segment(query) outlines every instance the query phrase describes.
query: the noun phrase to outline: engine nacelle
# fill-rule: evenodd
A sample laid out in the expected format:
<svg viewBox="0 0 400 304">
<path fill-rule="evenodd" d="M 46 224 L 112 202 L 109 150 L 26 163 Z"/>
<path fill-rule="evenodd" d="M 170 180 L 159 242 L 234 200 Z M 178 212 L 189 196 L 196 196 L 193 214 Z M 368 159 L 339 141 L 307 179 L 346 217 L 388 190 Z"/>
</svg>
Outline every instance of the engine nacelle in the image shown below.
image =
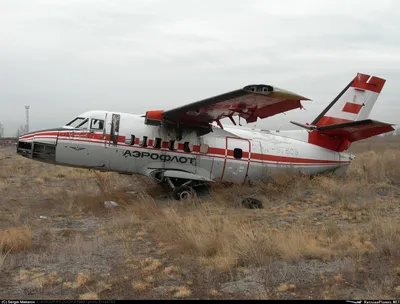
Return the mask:
<svg viewBox="0 0 400 304">
<path fill-rule="evenodd" d="M 154 110 L 152 111 L 147 111 L 145 117 L 145 124 L 152 125 L 160 125 L 163 120 L 163 116 L 164 110 Z"/>
</svg>

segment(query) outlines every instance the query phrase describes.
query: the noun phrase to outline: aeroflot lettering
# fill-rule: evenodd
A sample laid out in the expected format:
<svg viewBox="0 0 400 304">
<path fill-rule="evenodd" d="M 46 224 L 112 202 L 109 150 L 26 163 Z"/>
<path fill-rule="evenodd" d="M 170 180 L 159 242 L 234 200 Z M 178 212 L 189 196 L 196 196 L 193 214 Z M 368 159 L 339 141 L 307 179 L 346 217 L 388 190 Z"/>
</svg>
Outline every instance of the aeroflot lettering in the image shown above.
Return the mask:
<svg viewBox="0 0 400 304">
<path fill-rule="evenodd" d="M 189 163 L 193 165 L 196 165 L 196 158 L 190 158 L 183 156 L 177 157 L 179 156 L 173 156 L 162 154 L 145 152 L 135 151 L 126 150 L 123 154 L 123 155 L 126 159 L 128 156 L 138 158 L 149 158 L 153 160 L 159 160 L 165 162 L 175 162 L 183 164 Z"/>
</svg>

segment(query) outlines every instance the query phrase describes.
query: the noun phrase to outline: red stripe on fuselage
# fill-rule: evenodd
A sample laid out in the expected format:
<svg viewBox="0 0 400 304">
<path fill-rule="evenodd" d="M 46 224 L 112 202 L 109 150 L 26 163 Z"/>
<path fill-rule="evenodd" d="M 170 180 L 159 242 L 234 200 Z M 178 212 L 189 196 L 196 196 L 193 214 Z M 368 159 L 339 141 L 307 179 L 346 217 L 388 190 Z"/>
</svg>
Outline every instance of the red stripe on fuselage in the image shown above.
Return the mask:
<svg viewBox="0 0 400 304">
<path fill-rule="evenodd" d="M 271 155 L 251 152 L 249 153 L 244 151 L 242 160 L 233 158 L 233 150 L 228 150 L 227 153 L 228 159 L 243 161 L 248 161 L 250 153 L 250 161 L 254 161 L 276 163 L 301 164 L 304 165 L 325 165 L 329 164 L 330 165 L 349 164 L 349 161 L 339 161 L 331 160 L 311 159 L 283 156 Z M 71 133 L 62 131 L 57 139 L 62 140 L 66 140 L 91 143 L 104 144 L 104 141 L 110 141 L 110 136 L 105 134 L 105 139 L 103 139 L 104 135 L 100 134 L 84 132 L 79 132 L 79 136 L 70 137 L 68 136 L 61 136 L 61 134 L 69 134 Z M 179 151 L 175 150 L 166 150 L 175 153 L 190 155 L 210 156 L 211 157 L 226 158 L 225 153 L 227 149 L 213 147 L 209 147 L 208 153 L 199 153 L 200 147 L 198 146 L 194 146 L 192 151 L 199 154 L 194 154 L 190 152 Z M 169 149 L 169 141 L 162 141 L 162 148 L 153 148 L 150 144 L 146 147 L 137 146 L 139 143 L 139 138 L 135 138 L 135 145 L 131 145 L 125 144 L 125 137 L 121 136 L 118 136 L 118 146 L 126 148 L 135 148 L 159 151 L 165 149 Z M 20 139 L 30 139 L 36 136 L 40 137 L 43 133 L 49 136 L 50 132 L 45 132 L 31 135 Z M 178 150 L 183 150 L 185 145 L 180 143 Z M 53 132 L 52 134 L 56 139 L 59 132 Z M 147 143 L 153 142 L 151 139 Z M 74 135 L 78 135 L 77 131 Z M 86 137 L 82 135 L 86 133 Z"/>
</svg>

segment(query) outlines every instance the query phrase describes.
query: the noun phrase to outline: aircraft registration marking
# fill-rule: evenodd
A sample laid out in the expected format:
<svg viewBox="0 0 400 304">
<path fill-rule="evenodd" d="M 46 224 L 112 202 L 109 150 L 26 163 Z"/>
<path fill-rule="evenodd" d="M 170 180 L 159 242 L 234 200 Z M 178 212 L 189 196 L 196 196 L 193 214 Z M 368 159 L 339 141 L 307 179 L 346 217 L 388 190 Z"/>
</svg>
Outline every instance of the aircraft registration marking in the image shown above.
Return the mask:
<svg viewBox="0 0 400 304">
<path fill-rule="evenodd" d="M 292 156 L 297 156 L 298 154 L 298 150 L 296 148 L 278 147 L 273 147 L 270 149 L 272 153 L 279 155 Z"/>
</svg>

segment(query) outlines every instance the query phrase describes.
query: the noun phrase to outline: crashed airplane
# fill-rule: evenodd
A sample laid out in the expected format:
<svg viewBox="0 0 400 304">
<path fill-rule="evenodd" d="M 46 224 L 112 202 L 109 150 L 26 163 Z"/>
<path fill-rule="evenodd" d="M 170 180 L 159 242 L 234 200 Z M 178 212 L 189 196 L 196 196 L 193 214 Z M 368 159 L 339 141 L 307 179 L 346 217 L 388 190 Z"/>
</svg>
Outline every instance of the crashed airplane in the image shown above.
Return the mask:
<svg viewBox="0 0 400 304">
<path fill-rule="evenodd" d="M 345 152 L 353 142 L 395 130 L 390 124 L 369 119 L 369 115 L 385 83 L 384 79 L 359 73 L 320 114 L 310 123 L 291 122 L 302 129 L 289 131 L 250 130 L 238 127 L 223 127 L 220 120 L 227 118 L 236 126 L 238 118 L 250 123 L 295 109 L 302 108 L 302 102 L 310 99 L 270 85 L 261 84 L 249 85 L 242 88 L 166 111 L 162 110 L 147 111 L 145 115 L 138 115 L 108 111 L 91 111 L 82 113 L 62 127 L 28 133 L 20 137 L 17 146 L 17 153 L 31 159 L 60 165 L 132 174 L 141 174 L 161 183 L 167 183 L 172 189 L 177 199 L 185 199 L 196 195 L 196 187 L 218 180 L 241 183 L 252 180 L 259 180 L 283 170 L 289 169 L 312 174 L 345 170 L 355 156 Z"/>
</svg>

